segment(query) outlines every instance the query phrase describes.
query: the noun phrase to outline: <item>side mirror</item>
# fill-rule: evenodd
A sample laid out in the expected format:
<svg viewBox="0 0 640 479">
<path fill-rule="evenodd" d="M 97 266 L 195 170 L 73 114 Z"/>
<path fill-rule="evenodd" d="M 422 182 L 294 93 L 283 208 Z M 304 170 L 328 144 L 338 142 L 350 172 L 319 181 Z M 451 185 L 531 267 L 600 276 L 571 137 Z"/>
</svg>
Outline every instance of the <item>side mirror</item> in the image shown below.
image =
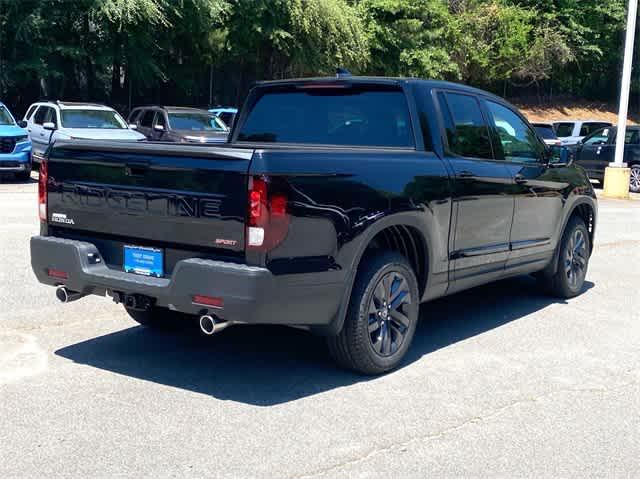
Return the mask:
<svg viewBox="0 0 640 479">
<path fill-rule="evenodd" d="M 42 124 L 44 129 L 52 131 L 56 130 L 56 127 L 55 123 L 51 122 L 46 122 Z"/>
<path fill-rule="evenodd" d="M 133 130 L 137 130 L 137 128 L 138 128 L 136 124 L 129 124 L 128 127 Z"/>
<path fill-rule="evenodd" d="M 153 128 L 154 128 L 155 131 L 160 132 L 164 132 L 165 130 L 164 126 L 156 124 Z"/>
<path fill-rule="evenodd" d="M 26 128 L 28 125 L 27 121 L 23 120 L 21 120 L 17 122 L 17 125 L 21 128 Z"/>
<path fill-rule="evenodd" d="M 569 148 L 565 146 L 555 146 L 550 148 L 549 167 L 563 167 L 568 166 L 572 163 L 573 159 L 573 155 Z"/>
</svg>

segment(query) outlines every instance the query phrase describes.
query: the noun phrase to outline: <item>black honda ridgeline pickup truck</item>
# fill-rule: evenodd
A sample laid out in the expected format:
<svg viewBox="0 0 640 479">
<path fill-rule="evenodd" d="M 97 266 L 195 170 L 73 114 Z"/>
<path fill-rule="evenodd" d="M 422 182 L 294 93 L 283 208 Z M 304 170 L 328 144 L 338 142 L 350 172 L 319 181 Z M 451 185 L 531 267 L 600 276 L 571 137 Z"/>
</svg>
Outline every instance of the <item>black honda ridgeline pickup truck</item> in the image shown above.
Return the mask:
<svg viewBox="0 0 640 479">
<path fill-rule="evenodd" d="M 597 210 L 595 194 L 585 172 L 561 152 L 552 153 L 521 114 L 504 100 L 483 91 L 451 83 L 410 79 L 343 77 L 263 82 L 252 88 L 227 143 L 219 146 L 88 141 L 59 142 L 50 149 L 40 171 L 39 193 L 40 235 L 31 239 L 32 268 L 40 282 L 57 287 L 56 294 L 64 303 L 90 294 L 109 295 L 142 325 L 155 327 L 199 317 L 201 329 L 209 335 L 236 323 L 282 324 L 301 327 L 326 336 L 331 354 L 341 365 L 366 374 L 382 373 L 398 366 L 413 341 L 420 303 L 506 277 L 534 273 L 552 294 L 565 298 L 581 293 L 593 244 Z"/>
</svg>

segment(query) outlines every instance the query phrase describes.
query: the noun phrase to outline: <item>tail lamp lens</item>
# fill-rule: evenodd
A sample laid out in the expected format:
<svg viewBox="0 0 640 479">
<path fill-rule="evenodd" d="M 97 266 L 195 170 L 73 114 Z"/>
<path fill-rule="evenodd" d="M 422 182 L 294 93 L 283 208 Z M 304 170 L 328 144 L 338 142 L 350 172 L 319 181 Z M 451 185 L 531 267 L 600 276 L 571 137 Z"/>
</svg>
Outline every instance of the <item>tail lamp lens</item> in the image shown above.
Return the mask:
<svg viewBox="0 0 640 479">
<path fill-rule="evenodd" d="M 288 198 L 284 193 L 273 193 L 269 191 L 269 184 L 266 178 L 253 176 L 250 180 L 249 197 L 249 210 L 247 232 L 247 248 L 262 251 L 270 251 L 280 244 L 285 238 L 288 231 L 290 219 L 287 208 Z"/>
</svg>

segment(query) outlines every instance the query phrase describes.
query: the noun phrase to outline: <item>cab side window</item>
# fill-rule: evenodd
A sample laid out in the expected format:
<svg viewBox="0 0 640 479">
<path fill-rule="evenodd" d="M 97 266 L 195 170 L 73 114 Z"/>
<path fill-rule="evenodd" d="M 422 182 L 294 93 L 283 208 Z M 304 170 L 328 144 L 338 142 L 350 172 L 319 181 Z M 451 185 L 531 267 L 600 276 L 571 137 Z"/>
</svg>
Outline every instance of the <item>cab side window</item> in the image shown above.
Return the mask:
<svg viewBox="0 0 640 479">
<path fill-rule="evenodd" d="M 450 152 L 463 157 L 472 158 L 494 159 L 488 129 L 483 117 L 478 100 L 472 95 L 450 93 L 438 93 L 439 101 L 446 129 Z"/>
<path fill-rule="evenodd" d="M 487 100 L 486 103 L 491 114 L 493 124 L 499 139 L 499 143 L 502 149 L 505 160 L 510 162 L 527 163 L 538 162 L 541 158 L 544 151 L 544 148 L 533 131 L 520 116 L 507 107 L 492 101 Z"/>
</svg>

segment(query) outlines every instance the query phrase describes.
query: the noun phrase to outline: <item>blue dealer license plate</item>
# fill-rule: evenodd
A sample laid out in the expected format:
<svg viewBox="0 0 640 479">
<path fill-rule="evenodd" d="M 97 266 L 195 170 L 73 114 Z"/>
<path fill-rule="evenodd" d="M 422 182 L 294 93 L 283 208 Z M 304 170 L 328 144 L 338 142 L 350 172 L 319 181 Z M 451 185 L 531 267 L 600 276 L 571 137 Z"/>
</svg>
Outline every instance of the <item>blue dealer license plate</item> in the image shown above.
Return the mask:
<svg viewBox="0 0 640 479">
<path fill-rule="evenodd" d="M 163 254 L 162 249 L 124 245 L 124 271 L 147 276 L 163 277 Z"/>
</svg>

